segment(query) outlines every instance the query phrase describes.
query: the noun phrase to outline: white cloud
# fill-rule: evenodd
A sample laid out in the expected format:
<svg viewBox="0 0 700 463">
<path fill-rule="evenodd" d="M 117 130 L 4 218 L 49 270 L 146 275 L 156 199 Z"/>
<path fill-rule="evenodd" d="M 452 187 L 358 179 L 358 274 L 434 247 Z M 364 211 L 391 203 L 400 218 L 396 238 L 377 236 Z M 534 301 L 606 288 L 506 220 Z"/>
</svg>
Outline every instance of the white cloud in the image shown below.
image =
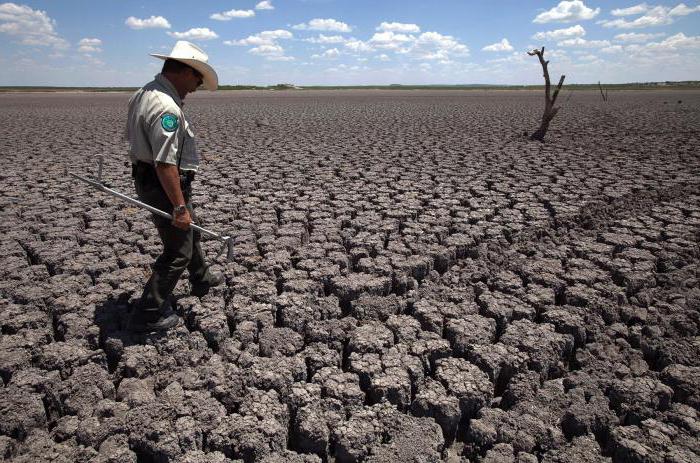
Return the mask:
<svg viewBox="0 0 700 463">
<path fill-rule="evenodd" d="M 647 12 L 645 15 L 630 21 L 625 19 L 606 20 L 598 22 L 605 27 L 612 28 L 629 29 L 668 25 L 673 22 L 673 18 L 668 14 L 669 10 L 664 7 L 655 7 Z"/>
<path fill-rule="evenodd" d="M 613 45 L 601 49 L 602 52 L 609 53 L 624 53 L 625 58 L 634 59 L 640 62 L 645 62 L 649 64 L 663 62 L 664 59 L 672 58 L 678 60 L 686 60 L 690 59 L 682 54 L 692 53 L 695 57 L 698 49 L 700 51 L 700 36 L 687 36 L 683 33 L 679 33 L 658 42 L 651 42 L 640 44 L 636 43 L 632 43 L 625 45 Z M 635 34 L 638 36 L 653 35 L 651 34 Z"/>
<path fill-rule="evenodd" d="M 161 28 L 168 29 L 172 27 L 171 26 L 167 19 L 161 16 L 150 16 L 149 18 L 141 19 L 131 16 L 126 19 L 125 24 L 132 29 L 140 30 L 138 29 Z"/>
<path fill-rule="evenodd" d="M 449 61 L 451 56 L 466 56 L 470 53 L 468 47 L 453 37 L 435 32 L 425 32 L 419 35 L 404 34 L 391 31 L 375 32 L 367 43 L 356 39 L 350 39 L 345 43 L 345 47 L 355 52 L 370 52 L 378 50 L 386 50 L 405 55 L 415 59 L 426 60 Z"/>
<path fill-rule="evenodd" d="M 682 3 L 670 10 L 669 14 L 672 16 L 683 16 L 700 11 L 700 5 L 693 7 L 689 7 L 683 3 Z"/>
<path fill-rule="evenodd" d="M 420 35 L 412 46 L 408 51 L 411 55 L 420 59 L 431 60 L 447 60 L 451 55 L 460 56 L 466 56 L 470 53 L 467 46 L 457 41 L 454 37 L 434 32 L 425 32 Z"/>
<path fill-rule="evenodd" d="M 340 56 L 340 51 L 336 48 L 330 48 L 332 49 L 325 50 L 323 53 L 319 54 L 315 54 L 310 57 L 313 59 L 323 58 L 328 59 L 334 59 Z"/>
<path fill-rule="evenodd" d="M 585 29 L 581 25 L 576 25 L 571 27 L 550 31 L 538 32 L 532 36 L 533 39 L 540 40 L 560 40 L 575 37 L 583 37 L 586 33 Z"/>
<path fill-rule="evenodd" d="M 493 59 L 486 60 L 487 63 L 500 64 L 521 64 L 525 62 L 525 58 L 527 55 L 521 52 L 514 52 L 507 56 Z M 551 56 L 551 50 L 550 52 L 550 58 Z"/>
<path fill-rule="evenodd" d="M 592 19 L 600 13 L 600 8 L 592 9 L 586 6 L 582 0 L 575 0 L 567 1 L 565 0 L 560 2 L 557 6 L 536 16 L 533 22 L 536 23 L 563 22 L 572 22 Z"/>
<path fill-rule="evenodd" d="M 84 38 L 79 41 L 78 46 L 79 46 L 78 51 L 81 53 L 97 53 L 103 51 L 101 50 L 102 40 L 95 38 Z"/>
<path fill-rule="evenodd" d="M 382 31 L 387 31 L 403 33 L 420 33 L 420 28 L 417 24 L 412 24 L 393 22 L 382 22 L 375 30 Z"/>
<path fill-rule="evenodd" d="M 646 48 L 654 50 L 677 51 L 685 49 L 700 49 L 700 36 L 687 36 L 681 32 L 666 39 L 660 42 L 653 42 L 646 44 Z"/>
<path fill-rule="evenodd" d="M 262 44 L 247 51 L 252 54 L 263 57 L 269 61 L 293 61 L 294 57 L 286 56 L 284 48 L 278 44 L 274 43 L 272 44 Z"/>
<path fill-rule="evenodd" d="M 105 64 L 102 60 L 89 54 L 83 54 L 82 58 L 85 62 L 90 63 L 91 66 L 104 66 Z"/>
<path fill-rule="evenodd" d="M 183 32 L 167 32 L 167 34 L 174 38 L 188 40 L 210 40 L 218 38 L 218 35 L 213 31 L 207 28 L 192 28 L 187 31 Z"/>
<path fill-rule="evenodd" d="M 558 49 L 549 49 L 548 54 L 549 58 L 552 58 L 558 60 L 569 60 L 569 57 L 566 50 Z M 526 54 L 518 54 L 524 58 L 528 58 L 530 57 Z"/>
<path fill-rule="evenodd" d="M 645 13 L 649 10 L 649 6 L 645 3 L 641 3 L 638 5 L 631 6 L 628 8 L 616 8 L 610 12 L 611 15 L 616 16 L 632 16 L 640 14 Z"/>
<path fill-rule="evenodd" d="M 645 3 L 640 3 L 642 4 L 635 5 L 631 7 L 619 9 L 615 9 L 610 12 L 614 16 L 623 16 L 636 15 L 644 13 L 649 10 L 649 6 Z"/>
<path fill-rule="evenodd" d="M 660 6 L 650 7 L 643 4 L 625 10 L 630 10 L 637 7 L 636 13 L 629 13 L 625 15 L 639 14 L 644 13 L 643 15 L 633 20 L 629 20 L 621 18 L 613 20 L 604 20 L 597 22 L 605 27 L 613 28 L 628 29 L 640 28 L 669 25 L 675 22 L 676 17 L 685 16 L 693 13 L 700 12 L 700 6 L 691 8 L 681 3 L 672 8 L 664 6 Z M 647 9 L 638 8 L 645 5 Z"/>
<path fill-rule="evenodd" d="M 349 73 L 356 73 L 360 71 L 366 71 L 370 69 L 365 66 L 364 66 L 340 64 L 330 68 L 325 69 L 325 72 L 334 73 L 341 72 L 346 75 Z"/>
<path fill-rule="evenodd" d="M 267 0 L 265 0 L 256 4 L 255 9 L 258 10 L 273 10 L 274 6 L 272 5 L 271 1 Z"/>
<path fill-rule="evenodd" d="M 260 36 L 265 38 L 280 39 L 289 39 L 293 38 L 293 34 L 289 31 L 282 29 L 276 29 L 278 30 L 264 31 L 258 34 Z"/>
<path fill-rule="evenodd" d="M 619 34 L 614 36 L 614 39 L 621 42 L 630 43 L 644 43 L 649 41 L 652 39 L 664 36 L 664 33 L 658 33 L 654 34 L 648 33 L 636 33 L 633 32 L 629 33 L 625 33 Z"/>
<path fill-rule="evenodd" d="M 388 55 L 384 54 L 379 54 L 381 55 L 376 56 L 376 60 L 377 59 L 381 61 L 390 61 L 390 57 Z"/>
<path fill-rule="evenodd" d="M 506 38 L 503 38 L 501 41 L 484 47 L 481 49 L 484 51 L 502 52 L 503 51 L 513 51 L 514 49 Z"/>
<path fill-rule="evenodd" d="M 284 53 L 284 49 L 280 45 L 274 44 L 264 44 L 259 46 L 258 46 L 249 50 L 249 53 L 257 55 L 263 55 L 261 56 L 272 55 L 281 55 Z"/>
<path fill-rule="evenodd" d="M 257 34 L 246 37 L 248 38 L 237 40 L 229 40 L 222 42 L 226 45 L 233 46 L 254 46 L 247 51 L 252 54 L 264 57 L 270 61 L 293 61 L 294 57 L 285 56 L 284 48 L 276 41 L 281 40 L 293 38 L 293 34 L 289 31 L 282 29 L 275 30 L 263 31 Z"/>
<path fill-rule="evenodd" d="M 345 32 L 349 32 L 353 29 L 349 25 L 343 22 L 330 18 L 326 19 L 316 18 L 311 20 L 307 23 L 303 23 L 292 26 L 293 29 L 300 30 L 311 30 L 326 31 Z"/>
<path fill-rule="evenodd" d="M 210 15 L 210 19 L 221 21 L 228 21 L 235 18 L 248 18 L 256 16 L 254 10 L 237 10 L 234 9 L 220 13 L 215 13 Z"/>
<path fill-rule="evenodd" d="M 598 48 L 607 47 L 611 45 L 609 41 L 605 40 L 588 40 L 578 37 L 579 38 L 568 39 L 557 43 L 558 46 L 563 47 L 591 48 Z"/>
<path fill-rule="evenodd" d="M 320 33 L 317 37 L 311 37 L 303 40 L 303 41 L 316 44 L 334 44 L 345 43 L 347 39 L 345 37 L 338 35 L 328 36 Z"/>
<path fill-rule="evenodd" d="M 346 48 L 355 53 L 360 53 L 373 52 L 374 48 L 369 43 L 353 38 L 344 43 Z"/>
<path fill-rule="evenodd" d="M 56 24 L 55 20 L 51 19 L 44 10 L 34 10 L 28 6 L 11 3 L 4 3 L 0 5 L 0 33 L 4 33 L 18 38 L 23 45 L 40 46 L 50 46 L 59 49 L 66 49 L 69 45 L 67 41 L 58 35 L 54 28 Z"/>
<path fill-rule="evenodd" d="M 399 50 L 405 47 L 407 43 L 416 41 L 416 37 L 410 35 L 397 33 L 390 31 L 383 32 L 376 32 L 369 41 L 371 45 L 377 48 L 396 50 Z"/>
<path fill-rule="evenodd" d="M 281 29 L 277 29 L 279 30 L 264 31 L 254 35 L 248 36 L 247 38 L 239 40 L 229 40 L 222 42 L 226 45 L 235 46 L 249 46 L 270 45 L 274 45 L 278 39 L 290 39 L 294 36 L 291 32 Z"/>
<path fill-rule="evenodd" d="M 601 52 L 606 53 L 611 53 L 609 54 L 615 53 L 619 53 L 623 51 L 624 51 L 624 47 L 620 45 L 610 45 L 612 46 L 605 47 L 600 50 Z"/>
</svg>

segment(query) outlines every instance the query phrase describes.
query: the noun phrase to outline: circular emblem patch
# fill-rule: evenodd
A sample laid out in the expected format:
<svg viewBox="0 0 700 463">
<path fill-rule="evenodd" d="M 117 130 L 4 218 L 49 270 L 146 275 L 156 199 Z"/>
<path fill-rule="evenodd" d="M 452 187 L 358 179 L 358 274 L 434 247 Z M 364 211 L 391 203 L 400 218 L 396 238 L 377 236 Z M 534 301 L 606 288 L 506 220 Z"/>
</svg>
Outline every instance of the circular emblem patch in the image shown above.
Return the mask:
<svg viewBox="0 0 700 463">
<path fill-rule="evenodd" d="M 164 130 L 170 132 L 175 131 L 178 127 L 178 119 L 176 115 L 169 113 L 165 113 L 161 118 L 161 124 Z"/>
</svg>

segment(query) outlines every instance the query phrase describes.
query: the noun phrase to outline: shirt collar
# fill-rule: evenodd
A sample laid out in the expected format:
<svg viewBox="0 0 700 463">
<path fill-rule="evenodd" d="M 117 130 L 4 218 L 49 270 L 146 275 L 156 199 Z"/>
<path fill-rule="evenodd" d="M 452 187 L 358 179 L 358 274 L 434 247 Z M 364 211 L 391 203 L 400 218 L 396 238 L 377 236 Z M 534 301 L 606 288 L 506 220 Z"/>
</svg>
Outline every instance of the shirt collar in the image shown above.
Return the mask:
<svg viewBox="0 0 700 463">
<path fill-rule="evenodd" d="M 160 73 L 155 76 L 155 80 L 164 87 L 166 91 L 173 99 L 178 106 L 182 107 L 183 103 L 176 89 L 172 83 L 161 73 Z"/>
</svg>

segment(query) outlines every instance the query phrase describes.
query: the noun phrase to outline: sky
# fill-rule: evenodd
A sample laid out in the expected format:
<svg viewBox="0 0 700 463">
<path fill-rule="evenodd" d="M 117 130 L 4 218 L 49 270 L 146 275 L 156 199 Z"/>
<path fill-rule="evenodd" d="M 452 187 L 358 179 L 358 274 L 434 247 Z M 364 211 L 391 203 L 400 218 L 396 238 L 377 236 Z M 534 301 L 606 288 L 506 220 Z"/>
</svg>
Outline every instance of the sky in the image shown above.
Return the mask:
<svg viewBox="0 0 700 463">
<path fill-rule="evenodd" d="M 370 85 L 411 84 L 542 84 L 540 62 L 526 52 L 544 46 L 553 82 L 565 73 L 567 83 L 612 83 L 690 80 L 700 80 L 700 0 L 652 2 L 576 0 L 554 1 L 476 0 L 173 0 L 150 2 L 129 0 L 98 2 L 87 0 L 0 2 L 0 85 L 101 86 L 141 86 L 158 73 L 162 62 L 148 53 L 169 53 L 177 40 L 188 40 L 203 48 L 217 72 L 220 84 Z"/>
</svg>

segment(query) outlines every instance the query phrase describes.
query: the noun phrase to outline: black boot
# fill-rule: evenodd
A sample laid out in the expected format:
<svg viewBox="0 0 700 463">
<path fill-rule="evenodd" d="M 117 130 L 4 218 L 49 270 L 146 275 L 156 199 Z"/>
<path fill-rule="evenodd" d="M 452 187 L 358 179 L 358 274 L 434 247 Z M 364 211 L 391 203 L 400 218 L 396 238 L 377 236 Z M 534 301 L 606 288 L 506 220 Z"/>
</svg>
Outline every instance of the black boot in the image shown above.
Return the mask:
<svg viewBox="0 0 700 463">
<path fill-rule="evenodd" d="M 191 289 L 190 294 L 194 296 L 201 297 L 205 296 L 209 292 L 210 288 L 218 286 L 224 282 L 224 278 L 223 274 L 216 272 L 218 273 L 207 272 L 207 276 L 203 280 L 196 282 L 191 282 Z"/>
<path fill-rule="evenodd" d="M 160 332 L 164 332 L 179 325 L 180 318 L 173 310 L 170 302 L 168 299 L 160 310 L 144 310 L 140 307 L 135 308 L 129 324 L 129 330 L 137 333 Z"/>
</svg>

